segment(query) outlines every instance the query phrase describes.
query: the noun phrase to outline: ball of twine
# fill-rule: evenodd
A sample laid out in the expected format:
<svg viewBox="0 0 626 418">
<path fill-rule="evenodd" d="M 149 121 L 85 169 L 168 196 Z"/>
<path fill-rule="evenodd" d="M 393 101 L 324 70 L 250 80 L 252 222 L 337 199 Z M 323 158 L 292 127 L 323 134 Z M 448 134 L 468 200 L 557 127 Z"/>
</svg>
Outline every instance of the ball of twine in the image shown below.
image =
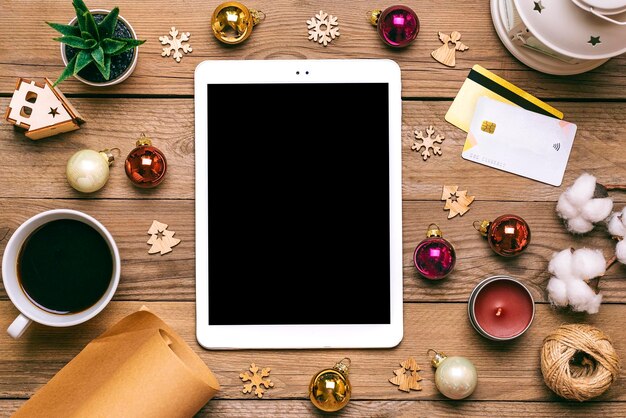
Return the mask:
<svg viewBox="0 0 626 418">
<path fill-rule="evenodd" d="M 571 400 L 584 401 L 598 396 L 605 392 L 617 378 L 620 370 L 620 360 L 608 337 L 600 329 L 584 324 L 568 324 L 560 327 L 544 339 L 541 356 L 541 368 L 545 383 L 552 390 L 561 397 Z"/>
</svg>

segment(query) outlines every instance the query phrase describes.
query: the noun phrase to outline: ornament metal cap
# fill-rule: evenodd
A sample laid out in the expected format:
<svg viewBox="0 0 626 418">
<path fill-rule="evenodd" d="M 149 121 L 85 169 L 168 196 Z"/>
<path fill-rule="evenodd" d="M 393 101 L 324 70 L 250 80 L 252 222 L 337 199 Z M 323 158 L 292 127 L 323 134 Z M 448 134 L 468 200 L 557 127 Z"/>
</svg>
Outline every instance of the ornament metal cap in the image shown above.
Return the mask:
<svg viewBox="0 0 626 418">
<path fill-rule="evenodd" d="M 483 237 L 487 236 L 488 231 L 491 224 L 491 222 L 487 220 L 482 220 L 484 221 L 474 221 L 473 223 L 473 227 L 479 232 L 480 232 Z"/>
<path fill-rule="evenodd" d="M 246 40 L 251 34 L 253 29 L 259 22 L 265 18 L 265 14 L 261 11 L 249 9 L 241 3 L 234 1 L 223 3 L 217 6 L 212 16 L 211 23 L 211 27 L 216 38 L 223 43 L 231 45 L 238 44 Z"/>
<path fill-rule="evenodd" d="M 443 234 L 441 230 L 437 224 L 431 223 L 428 228 L 426 235 L 427 238 L 437 237 L 442 238 Z"/>
<path fill-rule="evenodd" d="M 105 149 L 98 152 L 100 153 L 107 162 L 109 166 L 112 165 L 112 164 L 115 159 L 115 155 L 114 157 L 113 151 L 117 151 L 120 152 L 122 151 L 118 148 L 114 148 L 110 149 Z"/>
<path fill-rule="evenodd" d="M 146 137 L 145 133 L 141 133 L 140 138 L 136 141 L 136 145 L 137 147 L 144 146 L 151 146 L 152 144 L 152 142 L 150 138 Z"/>
<path fill-rule="evenodd" d="M 447 358 L 446 354 L 442 352 L 437 352 L 437 351 L 433 349 L 429 349 L 427 352 L 428 355 L 431 352 L 435 353 L 433 354 L 435 355 L 431 356 L 431 363 L 433 367 L 438 368 L 441 363 L 441 362 Z"/>
<path fill-rule="evenodd" d="M 347 377 L 349 373 L 349 367 L 351 363 L 351 359 L 346 357 L 341 360 L 334 365 L 333 368 L 334 369 L 338 371 L 343 375 Z"/>
<path fill-rule="evenodd" d="M 367 15 L 372 25 L 377 26 L 382 10 L 380 9 L 374 9 L 376 10 L 369 11 L 368 10 Z"/>
</svg>

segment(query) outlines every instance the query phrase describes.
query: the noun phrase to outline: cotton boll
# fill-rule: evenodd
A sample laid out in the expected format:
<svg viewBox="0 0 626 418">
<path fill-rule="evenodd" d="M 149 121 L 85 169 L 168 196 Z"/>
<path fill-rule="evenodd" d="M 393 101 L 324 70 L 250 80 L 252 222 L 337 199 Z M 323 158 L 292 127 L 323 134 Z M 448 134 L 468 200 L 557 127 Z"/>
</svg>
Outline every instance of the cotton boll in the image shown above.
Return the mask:
<svg viewBox="0 0 626 418">
<path fill-rule="evenodd" d="M 594 222 L 599 222 L 605 220 L 611 213 L 613 206 L 613 201 L 608 197 L 606 198 L 598 198 L 592 199 L 584 204 L 581 213 L 582 217 L 589 221 Z"/>
<path fill-rule="evenodd" d="M 622 237 L 626 237 L 626 207 L 624 207 L 621 212 L 613 212 L 607 222 L 608 232 L 613 236 Z"/>
<path fill-rule="evenodd" d="M 593 195 L 595 191 L 596 183 L 596 178 L 588 173 L 583 173 L 565 193 L 567 198 L 574 206 L 581 207 L 588 201 L 593 198 Z"/>
<path fill-rule="evenodd" d="M 556 211 L 559 216 L 564 219 L 570 219 L 579 216 L 580 210 L 569 201 L 563 193 L 559 198 L 556 207 Z"/>
<path fill-rule="evenodd" d="M 600 250 L 596 250 L 585 248 L 574 251 L 572 258 L 572 271 L 575 276 L 581 279 L 586 280 L 602 276 L 606 270 L 606 262 L 602 253 Z"/>
<path fill-rule="evenodd" d="M 561 280 L 572 280 L 577 279 L 572 273 L 572 252 L 570 249 L 566 249 L 554 254 L 549 264 L 548 269 L 550 273 L 557 277 Z"/>
<path fill-rule="evenodd" d="M 601 303 L 602 295 L 598 294 L 598 296 L 583 280 L 574 280 L 566 282 L 566 288 L 569 304 L 574 311 L 581 312 L 585 311 L 591 314 L 597 313 Z"/>
<path fill-rule="evenodd" d="M 608 197 L 604 198 L 594 198 L 594 193 L 596 189 L 596 178 L 590 174 L 584 173 L 577 179 L 571 187 L 561 194 L 557 203 L 556 210 L 559 216 L 566 220 L 566 226 L 569 232 L 583 234 L 592 230 L 595 223 L 605 220 L 611 213 L 613 205 L 612 199 Z"/>
<path fill-rule="evenodd" d="M 547 289 L 548 295 L 550 300 L 555 306 L 564 307 L 568 305 L 568 301 L 566 283 L 562 280 L 556 277 L 551 277 L 548 284 Z"/>
<path fill-rule="evenodd" d="M 556 210 L 560 217 L 565 219 L 569 219 L 574 218 L 578 216 L 580 211 L 578 207 L 574 206 L 567 198 L 566 194 L 561 194 L 557 203 Z"/>
<path fill-rule="evenodd" d="M 626 240 L 621 240 L 623 241 L 618 242 L 615 248 L 616 256 L 618 261 L 623 264 L 626 264 Z"/>
<path fill-rule="evenodd" d="M 574 233 L 583 234 L 591 231 L 594 227 L 593 223 L 581 217 L 575 217 L 577 218 L 568 219 L 566 223 L 567 228 L 570 232 Z"/>
</svg>

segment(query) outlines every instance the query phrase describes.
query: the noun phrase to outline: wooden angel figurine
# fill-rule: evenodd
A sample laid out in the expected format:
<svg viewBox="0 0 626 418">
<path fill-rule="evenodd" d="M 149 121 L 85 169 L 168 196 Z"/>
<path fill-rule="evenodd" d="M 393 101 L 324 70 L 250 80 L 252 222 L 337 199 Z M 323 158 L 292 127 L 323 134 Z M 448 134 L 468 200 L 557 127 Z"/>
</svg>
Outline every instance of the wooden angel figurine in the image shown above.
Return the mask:
<svg viewBox="0 0 626 418">
<path fill-rule="evenodd" d="M 441 32 L 438 32 L 439 38 L 443 45 L 430 53 L 432 57 L 439 62 L 450 67 L 455 67 L 455 51 L 464 51 L 470 48 L 461 42 L 460 43 L 461 34 L 455 30 L 449 36 Z"/>
</svg>

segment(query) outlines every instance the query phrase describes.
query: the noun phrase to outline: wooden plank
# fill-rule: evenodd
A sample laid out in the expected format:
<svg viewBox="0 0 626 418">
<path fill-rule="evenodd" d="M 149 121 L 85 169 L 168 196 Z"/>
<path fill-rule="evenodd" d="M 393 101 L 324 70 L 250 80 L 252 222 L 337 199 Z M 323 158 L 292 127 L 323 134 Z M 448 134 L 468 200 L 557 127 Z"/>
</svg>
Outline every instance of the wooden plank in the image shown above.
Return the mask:
<svg viewBox="0 0 626 418">
<path fill-rule="evenodd" d="M 455 417 L 459 416 L 480 418 L 498 416 L 505 416 L 509 418 L 545 417 L 566 416 L 574 418 L 585 418 L 598 414 L 608 417 L 613 416 L 621 416 L 626 406 L 623 402 L 595 402 L 576 404 L 561 402 L 481 402 L 459 401 L 454 402 L 442 401 L 364 401 L 352 400 L 341 412 L 341 417 L 414 417 L 418 416 Z M 309 402 L 304 400 L 212 400 L 196 414 L 195 418 L 209 417 L 272 418 L 277 416 L 306 417 L 323 415 Z M 10 399 L 12 400 L 0 400 L 0 417 L 8 417 L 18 409 L 26 400 Z"/>
<path fill-rule="evenodd" d="M 404 202 L 403 231 L 404 297 L 404 301 L 467 301 L 471 291 L 482 279 L 499 274 L 509 275 L 520 279 L 529 287 L 536 301 L 548 301 L 545 289 L 550 277 L 547 267 L 554 253 L 570 247 L 579 248 L 585 247 L 601 249 L 607 260 L 614 254 L 615 241 L 611 239 L 604 226 L 599 226 L 592 232 L 583 236 L 568 233 L 555 212 L 555 202 L 485 202 L 476 200 L 471 206 L 471 210 L 462 217 L 447 220 L 447 211 L 443 211 L 443 202 Z M 531 243 L 524 253 L 517 257 L 511 258 L 502 257 L 492 251 L 487 241 L 472 226 L 473 221 L 492 220 L 506 213 L 518 214 L 527 221 L 531 229 Z M 430 281 L 421 277 L 413 263 L 413 254 L 416 246 L 424 238 L 429 224 L 434 222 L 439 225 L 446 239 L 454 245 L 457 256 L 457 264 L 449 276 L 439 281 Z M 610 268 L 600 282 L 600 289 L 604 296 L 604 302 L 626 302 L 626 287 L 623 279 L 626 275 L 626 266 L 618 263 Z"/>
<path fill-rule="evenodd" d="M 3 121 L 0 127 L 0 151 L 6 155 L 6 165 L 0 177 L 0 195 L 4 197 L 28 197 L 44 198 L 48 197 L 79 198 L 187 199 L 194 198 L 194 137 L 193 100 L 169 99 L 152 100 L 126 99 L 70 99 L 87 121 L 80 130 L 38 141 L 32 141 Z M 69 186 L 65 174 L 67 161 L 77 150 L 85 149 L 104 150 L 118 147 L 120 152 L 110 168 L 110 176 L 106 185 L 99 191 L 89 194 L 80 193 Z M 166 156 L 168 163 L 168 169 L 165 180 L 156 189 L 141 189 L 132 185 L 124 170 L 124 162 L 129 152 L 134 149 L 141 133 L 145 133 Z M 0 109 L 8 107 L 10 99 L 2 98 Z"/>
<path fill-rule="evenodd" d="M 222 387 L 217 399 L 252 399 L 241 393 L 242 384 L 238 376 L 252 362 L 272 369 L 271 378 L 276 386 L 266 393 L 268 399 L 306 399 L 307 386 L 313 374 L 346 356 L 351 358 L 350 380 L 353 386 L 353 400 L 444 400 L 434 386 L 434 370 L 429 364 L 426 352 L 430 347 L 452 355 L 463 355 L 473 361 L 479 373 L 479 383 L 470 401 L 554 401 L 558 399 L 544 384 L 541 376 L 539 352 L 544 336 L 563 323 L 574 322 L 582 318 L 557 313 L 547 306 L 538 306 L 535 320 L 530 330 L 516 341 L 500 344 L 489 341 L 478 335 L 468 322 L 466 304 L 462 303 L 433 304 L 429 303 L 405 304 L 404 339 L 398 347 L 390 349 L 354 350 L 275 350 L 205 351 L 195 342 L 194 304 L 183 302 L 162 302 L 145 304 L 179 332 L 216 374 Z M 53 328 L 33 324 L 20 340 L 13 340 L 3 331 L 0 335 L 0 398 L 27 398 L 79 352 L 87 343 L 123 317 L 140 308 L 141 302 L 113 302 L 102 313 L 88 323 L 69 328 Z M 626 314 L 626 305 L 607 305 L 596 315 L 584 318 L 584 322 L 597 326 L 613 338 L 615 348 L 623 359 L 626 355 L 625 333 L 621 321 L 614 320 Z M 422 391 L 406 394 L 387 382 L 400 362 L 409 356 L 413 356 L 422 368 Z M 626 371 L 622 370 L 620 379 L 597 401 L 626 401 Z M 8 301 L 0 301 L 0 322 L 7 325 L 18 312 Z M 572 408 L 578 408 L 580 404 L 571 403 Z M 266 306 L 271 307 L 274 302 L 269 300 Z"/>
<path fill-rule="evenodd" d="M 554 103 L 565 115 L 565 120 L 578 124 L 578 129 L 561 188 L 555 187 L 465 160 L 461 156 L 467 134 L 444 120 L 450 102 L 405 102 L 403 104 L 402 153 L 403 175 L 403 200 L 422 199 L 440 200 L 443 185 L 456 185 L 476 197 L 475 205 L 481 200 L 546 201 L 556 201 L 562 192 L 568 187 L 585 171 L 597 176 L 599 182 L 607 184 L 623 183 L 626 176 L 626 169 L 622 151 L 625 125 L 626 103 Z M 434 125 L 437 133 L 443 133 L 446 138 L 442 144 L 442 156 L 431 157 L 425 162 L 419 153 L 411 150 L 411 145 L 415 142 L 414 131 L 426 129 L 430 125 Z M 623 203 L 626 198 L 626 193 L 612 192 L 611 196 Z"/>
<path fill-rule="evenodd" d="M 554 252 L 571 247 L 600 248 L 609 259 L 615 244 L 602 227 L 585 236 L 575 236 L 566 232 L 554 211 L 554 202 L 475 202 L 467 215 L 447 221 L 442 202 L 404 202 L 403 232 L 404 300 L 422 302 L 465 302 L 474 286 L 481 280 L 494 274 L 509 274 L 522 280 L 529 286 L 537 302 L 547 301 L 545 290 L 549 276 L 547 265 Z M 118 244 L 122 261 L 122 274 L 119 287 L 115 296 L 115 300 L 144 300 L 193 301 L 195 297 L 195 250 L 194 203 L 190 200 L 51 200 L 0 199 L 0 237 L 0 249 L 2 253 L 11 235 L 23 221 L 42 211 L 57 208 L 69 208 L 83 211 L 99 219 L 110 231 Z M 515 213 L 525 218 L 531 227 L 532 235 L 531 244 L 525 253 L 514 259 L 501 257 L 492 252 L 488 244 L 472 226 L 474 220 L 492 219 L 507 212 Z M 412 263 L 414 247 L 424 238 L 426 229 L 432 221 L 441 227 L 445 237 L 454 245 L 457 253 L 457 264 L 453 272 L 444 280 L 432 282 L 420 277 Z M 172 252 L 163 256 L 148 254 L 147 231 L 153 219 L 169 224 L 182 241 Z M 600 286 L 605 302 L 626 302 L 626 267 L 617 263 L 603 277 Z M 6 299 L 6 294 L 0 284 L 0 299 Z"/>
<path fill-rule="evenodd" d="M 193 95 L 193 71 L 199 62 L 209 59 L 279 59 L 389 58 L 399 62 L 403 72 L 403 97 L 454 97 L 472 65 L 478 63 L 534 94 L 541 97 L 596 98 L 625 98 L 626 75 L 621 70 L 626 63 L 626 56 L 615 58 L 596 70 L 583 75 L 567 77 L 551 76 L 530 70 L 514 58 L 502 45 L 493 28 L 488 2 L 481 0 L 465 1 L 462 8 L 453 0 L 440 1 L 435 8 L 427 0 L 417 0 L 410 3 L 420 18 L 420 35 L 408 49 L 396 50 L 386 47 L 378 37 L 375 28 L 369 24 L 366 12 L 377 6 L 366 0 L 333 3 L 313 2 L 300 3 L 287 0 L 258 0 L 248 5 L 264 12 L 267 18 L 256 27 L 251 37 L 243 44 L 233 47 L 220 44 L 210 31 L 209 22 L 214 6 L 200 0 L 187 1 L 184 5 L 174 6 L 164 0 L 150 0 L 139 2 L 128 0 L 103 0 L 96 3 L 99 8 L 120 7 L 121 14 L 131 22 L 140 38 L 148 40 L 140 49 L 138 65 L 133 75 L 120 85 L 101 90 L 87 86 L 75 80 L 67 80 L 62 86 L 64 93 L 148 94 Z M 10 28 L 12 36 L 0 40 L 0 93 L 12 92 L 17 77 L 47 77 L 55 79 L 62 70 L 59 45 L 51 39 L 57 34 L 42 21 L 65 23 L 75 16 L 70 3 L 30 0 L 17 2 L 1 0 L 0 26 Z M 338 17 L 341 36 L 325 48 L 308 40 L 305 21 L 321 9 Z M 458 57 L 456 68 L 448 68 L 434 61 L 429 53 L 441 45 L 437 35 L 438 31 L 448 32 L 459 30 L 470 49 Z M 190 32 L 193 53 L 186 55 L 178 65 L 172 58 L 161 58 L 161 45 L 157 38 L 168 33 L 170 26 Z M 146 10 L 155 11 L 151 16 L 146 15 Z M 39 19 L 32 19 L 34 9 Z"/>
<path fill-rule="evenodd" d="M 31 141 L 7 124 L 0 124 L 0 153 L 3 157 L 3 169 L 0 178 L 0 197 L 69 198 L 194 199 L 194 146 L 193 99 L 104 99 L 73 98 L 72 102 L 88 121 L 81 130 L 40 141 Z M 578 124 L 578 132 L 562 188 L 554 187 L 462 159 L 461 154 L 466 134 L 443 120 L 450 101 L 404 101 L 403 108 L 402 146 L 403 174 L 403 199 L 408 200 L 440 200 L 443 184 L 458 185 L 476 197 L 477 202 L 486 200 L 535 201 L 556 201 L 559 195 L 583 172 L 589 172 L 597 176 L 601 183 L 621 183 L 626 176 L 626 167 L 623 163 L 623 138 L 626 134 L 626 126 L 623 122 L 626 111 L 626 103 L 559 103 L 558 107 L 566 114 L 566 119 Z M 74 152 L 86 148 L 98 150 L 119 147 L 122 155 L 113 163 L 109 181 L 102 190 L 92 194 L 82 194 L 70 188 L 65 177 L 66 162 Z M 168 158 L 168 173 L 166 179 L 158 188 L 147 190 L 134 187 L 124 174 L 123 163 L 141 132 L 145 132 Z M 411 150 L 416 129 L 423 130 L 431 124 L 446 137 L 442 145 L 443 154 L 423 161 L 419 154 Z M 611 192 L 616 201 L 626 202 L 626 193 Z M 9 98 L 1 98 L 0 109 L 6 108 Z M 250 141 L 245 136 L 240 141 Z"/>
<path fill-rule="evenodd" d="M 119 248 L 122 266 L 120 283 L 115 298 L 127 299 L 195 300 L 195 257 L 194 202 L 190 200 L 122 200 L 57 200 L 37 199 L 24 201 L 20 199 L 1 199 L 0 204 L 0 227 L 5 229 L 0 231 L 0 236 L 9 231 L 0 244 L 2 254 L 10 236 L 22 222 L 40 212 L 51 209 L 68 208 L 82 211 L 93 216 L 102 222 L 112 234 Z M 162 256 L 158 254 L 153 255 L 147 254 L 150 246 L 146 243 L 149 237 L 147 232 L 154 219 L 169 225 L 181 242 L 172 252 Z M 3 286 L 0 297 L 6 298 Z"/>
</svg>

